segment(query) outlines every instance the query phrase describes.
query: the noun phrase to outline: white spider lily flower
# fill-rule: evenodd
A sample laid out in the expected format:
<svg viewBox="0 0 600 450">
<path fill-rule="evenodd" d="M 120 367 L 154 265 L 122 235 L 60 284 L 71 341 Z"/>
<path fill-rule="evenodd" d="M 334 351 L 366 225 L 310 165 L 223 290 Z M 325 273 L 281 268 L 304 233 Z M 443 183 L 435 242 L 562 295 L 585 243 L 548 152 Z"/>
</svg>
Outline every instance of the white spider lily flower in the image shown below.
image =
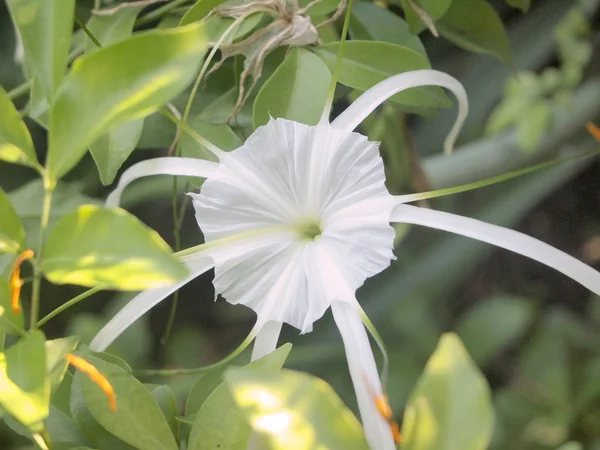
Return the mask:
<svg viewBox="0 0 600 450">
<path fill-rule="evenodd" d="M 103 351 L 132 323 L 151 308 L 192 279 L 215 267 L 215 292 L 233 304 L 245 304 L 257 313 L 257 322 L 252 335 L 256 340 L 252 356 L 254 360 L 275 349 L 282 323 L 290 324 L 303 332 L 310 332 L 313 324 L 330 307 L 342 337 L 368 444 L 375 450 L 393 450 L 395 446 L 389 425 L 377 410 L 374 396 L 382 395 L 382 387 L 355 293 L 366 279 L 384 270 L 393 259 L 394 232 L 390 222 L 403 222 L 441 229 L 491 243 L 537 260 L 567 275 L 600 295 L 600 274 L 576 259 L 535 239 L 514 231 L 456 215 L 407 205 L 415 196 L 392 196 L 386 189 L 383 163 L 376 144 L 352 130 L 383 101 L 402 90 L 418 86 L 435 85 L 451 89 L 459 100 L 459 117 L 445 144 L 447 152 L 451 149 L 467 112 L 466 94 L 461 84 L 447 74 L 425 69 L 395 76 L 369 89 L 331 124 L 324 119 L 314 127 L 288 120 L 274 119 L 256 130 L 240 148 L 227 153 L 213 149 L 220 163 L 182 158 L 162 158 L 141 162 L 126 171 L 109 199 L 110 205 L 116 205 L 125 186 L 138 177 L 156 174 L 193 175 L 206 178 L 199 194 L 191 193 L 198 223 L 207 243 L 195 252 L 189 252 L 181 258 L 190 270 L 190 276 L 174 286 L 143 291 L 120 311 L 97 335 L 90 346 L 95 350 Z"/>
</svg>

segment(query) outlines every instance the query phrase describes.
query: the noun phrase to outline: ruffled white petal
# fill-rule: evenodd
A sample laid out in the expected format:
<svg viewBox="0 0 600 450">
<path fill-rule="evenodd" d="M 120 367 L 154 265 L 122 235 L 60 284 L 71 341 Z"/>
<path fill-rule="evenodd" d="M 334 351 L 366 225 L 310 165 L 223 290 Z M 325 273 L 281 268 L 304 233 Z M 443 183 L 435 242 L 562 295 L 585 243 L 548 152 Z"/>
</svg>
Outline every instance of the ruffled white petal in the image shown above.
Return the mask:
<svg viewBox="0 0 600 450">
<path fill-rule="evenodd" d="M 468 113 L 468 100 L 464 88 L 460 82 L 446 73 L 433 70 L 419 70 L 404 73 L 391 77 L 379 83 L 366 91 L 332 122 L 331 126 L 341 130 L 352 131 L 381 104 L 392 96 L 406 89 L 424 86 L 438 86 L 446 88 L 453 92 L 458 101 L 458 117 L 452 129 L 444 142 L 444 152 L 451 153 L 459 132 Z"/>
<path fill-rule="evenodd" d="M 219 168 L 203 185 L 200 194 L 191 194 L 198 223 L 208 242 L 266 227 L 278 226 L 288 230 L 215 253 L 215 291 L 232 304 L 245 304 L 257 313 L 259 321 L 285 322 L 305 332 L 312 330 L 312 323 L 323 315 L 336 295 L 324 291 L 318 272 L 326 273 L 330 268 L 321 262 L 326 259 L 348 274 L 348 282 L 356 289 L 369 277 L 385 269 L 393 258 L 392 251 L 394 232 L 388 220 L 395 203 L 385 186 L 384 167 L 376 145 L 357 133 L 333 129 L 327 124 L 310 126 L 283 119 L 271 119 L 266 126 L 258 128 L 243 146 L 222 156 Z M 321 225 L 322 235 L 313 242 L 300 235 L 298 224 L 312 219 Z"/>
<path fill-rule="evenodd" d="M 377 409 L 374 397 L 382 395 L 382 387 L 378 375 L 375 361 L 365 328 L 358 313 L 349 302 L 333 302 L 332 309 L 334 319 L 343 339 L 348 366 L 358 402 L 361 418 L 369 447 L 374 450 L 396 450 L 390 427 Z"/>
<path fill-rule="evenodd" d="M 262 326 L 256 337 L 253 348 L 251 359 L 253 361 L 257 360 L 270 353 L 276 349 L 282 326 L 282 322 L 270 321 Z"/>
<path fill-rule="evenodd" d="M 216 170 L 219 164 L 213 162 L 199 159 L 178 157 L 160 157 L 139 162 L 126 170 L 121 177 L 116 188 L 108 197 L 106 202 L 106 206 L 111 207 L 119 206 L 120 200 L 122 193 L 127 186 L 138 178 L 155 175 L 162 175 L 185 176 L 205 178 L 210 177 Z"/>
<path fill-rule="evenodd" d="M 600 273 L 573 257 L 543 242 L 519 232 L 473 219 L 448 213 L 401 204 L 394 209 L 391 218 L 392 222 L 398 222 L 416 224 L 447 231 L 483 241 L 528 257 L 552 268 L 568 276 L 593 292 L 600 295 Z"/>
<path fill-rule="evenodd" d="M 191 255 L 185 258 L 184 262 L 190 271 L 190 275 L 186 278 L 178 283 L 168 287 L 151 289 L 142 292 L 134 298 L 124 307 L 99 331 L 90 344 L 90 348 L 95 351 L 103 351 L 132 324 L 148 311 L 177 290 L 192 280 L 211 269 L 214 265 L 213 259 L 207 256 L 205 251 L 195 255 Z"/>
</svg>

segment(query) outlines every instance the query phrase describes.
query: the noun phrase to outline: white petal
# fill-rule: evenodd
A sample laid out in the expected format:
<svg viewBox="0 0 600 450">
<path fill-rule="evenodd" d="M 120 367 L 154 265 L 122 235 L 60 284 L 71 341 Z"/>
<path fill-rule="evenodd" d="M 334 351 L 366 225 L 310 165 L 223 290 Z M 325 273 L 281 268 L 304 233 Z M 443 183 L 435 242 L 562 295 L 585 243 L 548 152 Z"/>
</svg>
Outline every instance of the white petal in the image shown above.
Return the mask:
<svg viewBox="0 0 600 450">
<path fill-rule="evenodd" d="M 148 311 L 177 290 L 189 282 L 212 268 L 214 265 L 212 258 L 205 256 L 207 252 L 202 252 L 203 256 L 193 255 L 187 257 L 185 263 L 190 271 L 190 275 L 186 278 L 178 283 L 168 287 L 152 289 L 144 291 L 135 297 L 123 308 L 99 331 L 90 344 L 90 348 L 95 351 L 103 351 L 132 324 Z"/>
<path fill-rule="evenodd" d="M 391 77 L 379 83 L 366 91 L 332 122 L 332 127 L 343 130 L 352 131 L 383 102 L 392 96 L 406 89 L 424 86 L 438 86 L 446 88 L 453 92 L 457 98 L 459 110 L 457 120 L 444 143 L 444 151 L 450 154 L 460 130 L 468 113 L 468 101 L 466 93 L 461 83 L 446 73 L 430 70 L 419 70 L 404 73 Z"/>
<path fill-rule="evenodd" d="M 349 302 L 333 302 L 332 309 L 334 319 L 343 339 L 348 366 L 358 402 L 359 409 L 368 444 L 372 450 L 396 450 L 390 426 L 376 408 L 375 397 L 383 395 L 375 361 L 365 328 L 358 313 Z"/>
<path fill-rule="evenodd" d="M 276 349 L 282 326 L 282 322 L 273 321 L 269 321 L 262 326 L 255 339 L 251 359 L 253 361 L 257 360 L 270 353 Z"/>
<path fill-rule="evenodd" d="M 392 214 L 391 222 L 398 222 L 416 224 L 447 231 L 483 241 L 528 257 L 563 273 L 595 293 L 600 295 L 600 273 L 573 257 L 543 242 L 519 232 L 473 219 L 444 212 L 415 207 L 408 205 L 397 205 Z"/>
<path fill-rule="evenodd" d="M 210 177 L 216 170 L 219 164 L 214 162 L 193 158 L 171 157 L 160 157 L 139 162 L 126 170 L 122 175 L 115 190 L 109 195 L 106 204 L 109 207 L 119 206 L 120 198 L 123 191 L 130 183 L 138 178 L 155 175 L 162 175 L 185 176 L 205 178 Z"/>
</svg>

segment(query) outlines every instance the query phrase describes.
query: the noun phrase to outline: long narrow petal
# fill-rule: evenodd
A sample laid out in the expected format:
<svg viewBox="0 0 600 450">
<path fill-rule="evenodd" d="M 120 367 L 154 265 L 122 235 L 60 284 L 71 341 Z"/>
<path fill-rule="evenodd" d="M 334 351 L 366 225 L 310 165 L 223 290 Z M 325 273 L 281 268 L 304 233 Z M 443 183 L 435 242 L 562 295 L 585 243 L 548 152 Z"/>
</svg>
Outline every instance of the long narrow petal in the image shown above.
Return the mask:
<svg viewBox="0 0 600 450">
<path fill-rule="evenodd" d="M 378 410 L 375 399 L 383 394 L 373 353 L 363 324 L 358 313 L 350 303 L 338 301 L 332 303 L 332 310 L 335 321 L 343 340 L 350 373 L 356 394 L 361 417 L 368 444 L 372 450 L 396 450 L 390 426 Z"/>
<path fill-rule="evenodd" d="M 109 207 L 119 206 L 120 198 L 123 191 L 131 182 L 139 178 L 148 176 L 157 175 L 189 176 L 194 177 L 206 178 L 212 175 L 218 166 L 218 163 L 194 158 L 172 157 L 160 157 L 139 162 L 126 170 L 122 175 L 115 190 L 109 195 L 106 204 Z"/>
<path fill-rule="evenodd" d="M 452 129 L 444 142 L 444 150 L 447 154 L 451 152 L 459 132 L 468 113 L 468 99 L 464 88 L 460 82 L 448 74 L 433 70 L 419 70 L 404 73 L 391 77 L 379 83 L 366 91 L 332 122 L 332 127 L 349 131 L 353 130 L 382 103 L 393 95 L 410 88 L 426 86 L 438 86 L 446 88 L 453 92 L 458 101 L 458 117 Z"/>
<path fill-rule="evenodd" d="M 90 348 L 95 351 L 103 351 L 132 324 L 148 311 L 177 290 L 189 282 L 212 268 L 214 265 L 212 258 L 206 257 L 194 258 L 191 254 L 190 257 L 185 263 L 190 270 L 190 275 L 180 282 L 169 287 L 152 289 L 144 291 L 135 297 L 108 322 L 99 332 L 94 338 L 90 344 Z"/>
<path fill-rule="evenodd" d="M 483 241 L 528 257 L 563 273 L 595 293 L 600 295 L 600 273 L 573 257 L 543 242 L 519 232 L 473 219 L 444 212 L 421 208 L 408 205 L 398 205 L 391 214 L 391 222 L 411 223 L 447 231 Z"/>
<path fill-rule="evenodd" d="M 259 359 L 275 350 L 278 341 L 282 326 L 282 322 L 274 321 L 269 321 L 263 325 L 257 335 L 254 343 L 251 360 L 253 361 Z"/>
</svg>

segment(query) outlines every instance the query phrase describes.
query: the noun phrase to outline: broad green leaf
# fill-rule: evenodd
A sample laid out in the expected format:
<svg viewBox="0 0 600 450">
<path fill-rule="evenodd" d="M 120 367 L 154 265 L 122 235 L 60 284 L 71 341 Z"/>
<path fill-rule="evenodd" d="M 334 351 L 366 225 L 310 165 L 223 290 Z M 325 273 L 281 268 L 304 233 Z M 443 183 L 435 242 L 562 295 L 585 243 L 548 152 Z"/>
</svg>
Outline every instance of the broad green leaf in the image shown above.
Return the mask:
<svg viewBox="0 0 600 450">
<path fill-rule="evenodd" d="M 423 45 L 418 37 L 410 32 L 408 25 L 397 15 L 388 10 L 373 3 L 359 2 L 354 5 L 349 30 L 353 40 L 363 40 L 382 41 L 407 47 L 425 56 L 425 50 Z"/>
<path fill-rule="evenodd" d="M 68 363 L 65 356 L 76 349 L 79 339 L 75 336 L 68 337 L 45 341 L 46 355 L 46 361 L 47 371 L 51 385 L 51 391 L 55 392 L 63 380 L 68 367 Z"/>
<path fill-rule="evenodd" d="M 311 4 L 313 5 L 306 11 L 306 15 L 310 15 L 314 24 L 318 24 L 327 19 L 325 18 L 322 20 L 316 20 L 314 16 L 326 16 L 336 11 L 339 6 L 339 2 L 336 0 L 322 0 L 318 2 L 314 2 L 311 0 L 299 0 L 298 4 L 300 8 L 304 8 Z"/>
<path fill-rule="evenodd" d="M 154 385 L 149 390 L 159 406 L 168 423 L 171 430 L 172 434 L 176 435 L 178 426 L 176 419 L 178 413 L 176 400 L 173 392 L 170 386 L 166 385 Z"/>
<path fill-rule="evenodd" d="M 138 119 L 118 126 L 101 136 L 89 147 L 90 151 L 99 171 L 101 181 L 105 186 L 112 183 L 119 169 L 136 147 L 142 134 L 143 124 L 143 119 Z M 134 23 L 142 6 L 124 8 L 111 15 L 105 16 L 93 15 L 87 23 L 88 28 L 102 46 L 112 45 L 128 38 L 132 35 Z M 86 52 L 96 50 L 96 45 L 86 36 Z"/>
<path fill-rule="evenodd" d="M 110 185 L 114 180 L 118 171 L 130 155 L 135 149 L 141 137 L 144 123 L 143 119 L 140 119 L 124 123 L 97 139 L 89 148 L 93 158 L 98 168 L 101 181 L 104 185 Z"/>
<path fill-rule="evenodd" d="M 156 232 L 147 227 L 136 218 L 120 208 L 110 209 L 87 205 L 67 215 L 57 222 L 48 237 L 45 247 L 42 269 L 46 277 L 52 282 L 58 284 L 76 284 L 89 287 L 98 286 L 123 290 L 140 290 L 172 284 L 185 276 L 187 272 L 183 265 L 173 256 L 169 247 Z"/>
<path fill-rule="evenodd" d="M 522 148 L 526 150 L 533 150 L 540 142 L 545 133 L 548 129 L 551 123 L 552 113 L 551 109 L 547 101 L 542 100 L 532 104 L 528 105 L 528 107 L 522 111 L 516 124 L 517 128 L 517 141 Z"/>
<path fill-rule="evenodd" d="M 186 417 L 194 416 L 199 410 L 208 397 L 223 381 L 223 376 L 224 368 L 222 369 L 218 369 L 201 375 L 192 386 L 188 394 L 185 407 L 185 413 Z"/>
<path fill-rule="evenodd" d="M 50 410 L 48 418 L 45 425 L 47 431 L 51 438 L 53 449 L 66 448 L 71 449 L 78 446 L 87 445 L 91 444 L 79 429 L 75 421 L 69 415 L 52 405 L 50 405 Z"/>
<path fill-rule="evenodd" d="M 39 331 L 32 331 L 3 353 L 0 353 L 0 405 L 13 417 L 32 432 L 40 432 L 43 428 L 43 422 L 49 414 L 50 390 L 50 384 L 46 371 L 46 357 L 44 343 L 45 339 L 43 334 Z"/>
<path fill-rule="evenodd" d="M 2 86 L 0 86 L 0 160 L 26 165 L 38 168 L 39 166 L 32 139 L 26 126 L 13 103 Z"/>
<path fill-rule="evenodd" d="M 6 0 L 10 13 L 22 39 L 26 59 L 34 76 L 38 81 L 44 96 L 52 102 L 65 73 L 72 36 L 75 0 Z"/>
<path fill-rule="evenodd" d="M 0 188 L 0 253 L 18 253 L 23 245 L 25 237 L 23 226 L 13 207 L 13 205 L 4 191 Z"/>
<path fill-rule="evenodd" d="M 204 19 L 212 10 L 226 1 L 227 0 L 199 0 L 191 7 L 190 7 L 186 13 L 182 18 L 179 25 L 182 26 Z"/>
<path fill-rule="evenodd" d="M 10 290 L 9 285 L 6 279 L 2 277 L 0 280 L 0 332 L 7 334 L 24 334 L 24 317 L 23 313 L 16 313 L 12 310 Z"/>
<path fill-rule="evenodd" d="M 450 9 L 436 25 L 440 34 L 457 45 L 467 50 L 480 53 L 492 54 L 505 63 L 510 63 L 512 59 L 510 47 L 504 26 L 500 18 L 492 6 L 484 0 L 453 0 Z"/>
<path fill-rule="evenodd" d="M 87 24 L 87 28 L 103 47 L 114 44 L 129 38 L 132 34 L 135 21 L 142 8 L 141 6 L 131 6 L 121 9 L 110 15 L 92 15 Z M 87 35 L 84 37 L 85 43 L 85 51 L 89 52 L 97 49 L 97 47 Z"/>
<path fill-rule="evenodd" d="M 247 422 L 242 411 L 237 407 L 226 382 L 222 382 L 205 400 L 196 415 L 189 439 L 187 450 L 212 450 L 216 448 L 221 448 L 231 450 L 245 450 L 251 433 L 251 429 Z M 256 361 L 250 363 L 245 368 L 258 370 L 275 372 L 281 369 L 291 349 L 291 344 L 285 344 L 273 352 Z"/>
<path fill-rule="evenodd" d="M 237 148 L 242 145 L 242 141 L 228 125 L 223 124 L 217 125 L 209 123 L 198 118 L 191 121 L 189 125 L 192 129 L 222 150 L 229 151 Z M 182 156 L 209 160 L 218 162 L 218 159 L 208 150 L 197 141 L 186 133 L 182 133 L 180 137 L 181 149 Z"/>
<path fill-rule="evenodd" d="M 48 176 L 53 182 L 68 172 L 81 158 L 89 146 L 103 134 L 126 122 L 144 117 L 182 92 L 196 74 L 207 46 L 202 24 L 194 24 L 184 27 L 146 32 L 114 45 L 90 53 L 76 60 L 70 73 L 64 80 L 50 114 L 48 157 L 47 162 Z M 98 67 L 104 68 L 99 72 Z"/>
<path fill-rule="evenodd" d="M 529 9 L 531 5 L 531 0 L 506 0 L 507 4 L 516 8 L 520 8 L 523 12 L 527 12 Z"/>
<path fill-rule="evenodd" d="M 411 395 L 404 417 L 402 428 L 405 442 L 402 450 L 487 450 L 492 435 L 494 419 L 490 390 L 486 380 L 471 359 L 457 336 L 452 333 L 443 334 L 438 345 Z"/>
<path fill-rule="evenodd" d="M 271 450 L 337 449 L 368 450 L 360 422 L 356 418 L 347 408 L 331 387 L 323 380 L 310 375 L 289 370 L 283 370 L 279 372 L 265 372 L 243 368 L 227 370 L 225 377 L 235 400 L 254 430 L 265 436 Z"/>
<path fill-rule="evenodd" d="M 534 318 L 534 312 L 533 302 L 529 299 L 505 296 L 496 296 L 480 302 L 475 305 L 461 318 L 456 327 L 456 331 L 475 362 L 482 365 L 488 362 L 501 351 L 512 344 L 524 334 Z"/>
<path fill-rule="evenodd" d="M 254 128 L 264 125 L 268 122 L 270 117 L 287 119 L 310 125 L 317 125 L 327 98 L 327 92 L 330 84 L 331 74 L 328 68 L 322 60 L 308 50 L 300 49 L 294 49 L 261 88 L 254 102 L 253 111 L 253 124 Z"/>
<path fill-rule="evenodd" d="M 409 48 L 385 42 L 359 41 L 352 40 L 346 43 L 342 60 L 339 80 L 341 84 L 363 91 L 392 76 L 408 71 L 431 68 L 427 58 Z M 391 97 L 390 100 L 402 105 L 425 107 L 450 107 L 452 103 L 440 87 L 419 87 L 407 90 Z M 339 49 L 339 43 L 329 43 L 313 49 L 333 71 Z"/>
<path fill-rule="evenodd" d="M 426 13 L 430 19 L 434 22 L 444 16 L 450 7 L 453 0 L 412 0 L 413 4 L 418 8 Z M 427 27 L 419 13 L 408 0 L 399 0 L 404 10 L 407 23 L 409 24 L 412 33 L 417 33 L 427 28 Z"/>
<path fill-rule="evenodd" d="M 85 354 L 86 360 L 92 364 L 108 379 L 114 390 L 117 403 L 117 411 L 111 410 L 104 393 L 98 386 L 85 375 L 78 373 L 75 378 L 80 380 L 85 402 L 92 416 L 108 431 L 121 440 L 140 450 L 179 450 L 168 423 L 159 406 L 149 391 L 134 376 L 115 364 L 108 363 L 102 359 Z"/>
</svg>

